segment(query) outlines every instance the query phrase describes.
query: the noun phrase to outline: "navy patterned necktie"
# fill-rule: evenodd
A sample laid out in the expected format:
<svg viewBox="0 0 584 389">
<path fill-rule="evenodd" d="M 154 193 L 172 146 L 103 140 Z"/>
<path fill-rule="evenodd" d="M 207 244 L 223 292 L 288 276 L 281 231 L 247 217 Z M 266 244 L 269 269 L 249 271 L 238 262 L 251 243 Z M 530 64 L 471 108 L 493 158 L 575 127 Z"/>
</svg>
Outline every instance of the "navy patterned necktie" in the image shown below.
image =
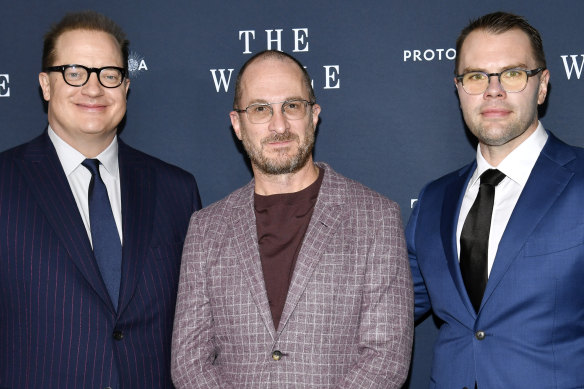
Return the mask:
<svg viewBox="0 0 584 389">
<path fill-rule="evenodd" d="M 482 174 L 480 178 L 480 187 L 477 197 L 470 210 L 462 228 L 460 239 L 460 266 L 463 280 L 468 294 L 476 312 L 479 310 L 488 279 L 488 245 L 492 214 L 494 202 L 495 188 L 504 178 L 505 174 L 495 169 L 489 169 Z"/>
<path fill-rule="evenodd" d="M 117 309 L 121 277 L 122 248 L 119 234 L 117 229 L 108 195 L 107 189 L 100 175 L 99 170 L 100 161 L 96 159 L 86 159 L 81 164 L 90 171 L 92 175 L 88 190 L 90 225 L 94 255 L 111 299 L 115 308 Z"/>
</svg>

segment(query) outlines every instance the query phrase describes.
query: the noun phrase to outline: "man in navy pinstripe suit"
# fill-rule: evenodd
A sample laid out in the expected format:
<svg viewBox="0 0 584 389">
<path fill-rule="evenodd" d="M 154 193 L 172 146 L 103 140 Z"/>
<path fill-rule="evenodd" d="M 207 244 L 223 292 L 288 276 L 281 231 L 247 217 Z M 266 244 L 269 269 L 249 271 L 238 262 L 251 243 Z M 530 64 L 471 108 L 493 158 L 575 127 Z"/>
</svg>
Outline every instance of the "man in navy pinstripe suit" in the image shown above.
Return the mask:
<svg viewBox="0 0 584 389">
<path fill-rule="evenodd" d="M 196 183 L 191 174 L 131 148 L 117 138 L 117 128 L 126 111 L 128 42 L 120 28 L 102 15 L 90 11 L 68 15 L 52 28 L 44 38 L 43 69 L 39 76 L 43 97 L 48 103 L 48 129 L 30 142 L 0 154 L 0 388 L 170 388 L 170 344 L 182 246 L 190 215 L 201 206 Z M 117 278 L 115 298 L 111 295 L 110 281 L 94 256 L 89 201 L 89 185 L 95 178 L 81 163 L 88 159 L 98 159 L 99 175 L 106 188 L 113 216 L 112 231 L 117 229 L 122 245 Z"/>
</svg>

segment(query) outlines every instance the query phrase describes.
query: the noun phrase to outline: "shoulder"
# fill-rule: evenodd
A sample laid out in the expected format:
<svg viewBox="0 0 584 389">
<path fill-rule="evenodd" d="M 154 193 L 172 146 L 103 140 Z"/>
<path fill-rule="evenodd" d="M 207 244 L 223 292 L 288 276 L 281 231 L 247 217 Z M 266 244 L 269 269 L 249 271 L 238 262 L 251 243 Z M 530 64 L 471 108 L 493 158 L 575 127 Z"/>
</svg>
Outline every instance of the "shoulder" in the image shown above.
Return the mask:
<svg viewBox="0 0 584 389">
<path fill-rule="evenodd" d="M 8 164 L 12 164 L 15 160 L 19 158 L 19 156 L 23 155 L 23 150 L 25 149 L 26 145 L 20 145 L 18 146 L 17 146 L 1 152 L 0 155 L 0 166 L 4 166 Z"/>
<path fill-rule="evenodd" d="M 48 155 L 55 152 L 45 131 L 43 134 L 27 142 L 1 152 L 0 155 L 0 175 L 10 174 L 11 175 L 19 170 L 14 168 L 21 162 L 27 160 L 31 162 L 40 162 Z"/>
<path fill-rule="evenodd" d="M 188 233 L 185 242 L 185 252 L 189 252 L 193 247 L 205 247 L 204 252 L 215 245 L 224 243 L 228 237 L 236 233 L 238 228 L 243 228 L 254 218 L 253 203 L 253 179 L 252 182 L 230 194 L 226 197 L 199 210 L 193 213 L 190 219 Z"/>
<path fill-rule="evenodd" d="M 583 148 L 567 144 L 558 138 L 550 131 L 548 131 L 549 138 L 541 153 L 541 156 L 546 157 L 560 165 L 573 169 L 578 172 L 582 172 L 584 168 L 584 150 Z"/>
<path fill-rule="evenodd" d="M 119 140 L 119 159 L 120 167 L 125 165 L 151 169 L 159 176 L 171 179 L 194 180 L 194 176 L 185 170 L 177 166 L 173 165 L 151 155 L 145 153 L 134 148 Z"/>
<path fill-rule="evenodd" d="M 0 154 L 0 159 L 4 160 L 4 161 L 17 158 L 21 158 L 28 154 L 45 153 L 50 145 L 50 141 L 46 132 L 26 142 L 3 151 Z"/>
<path fill-rule="evenodd" d="M 452 185 L 459 185 L 469 179 L 473 172 L 476 168 L 476 161 L 473 161 L 466 165 L 454 171 L 445 174 L 429 182 L 422 188 L 420 196 L 423 194 L 443 192 L 448 188 L 452 187 Z"/>
<path fill-rule="evenodd" d="M 317 165 L 324 170 L 324 176 L 319 195 L 319 200 L 329 203 L 339 203 L 343 204 L 351 209 L 362 210 L 371 210 L 390 209 L 399 212 L 399 207 L 397 203 L 392 200 L 357 181 L 346 177 L 334 170 L 327 164 L 318 162 Z"/>
<path fill-rule="evenodd" d="M 193 219 L 200 223 L 204 222 L 209 223 L 218 223 L 227 225 L 234 212 L 239 211 L 253 212 L 253 180 L 246 185 L 236 190 L 228 195 L 224 198 L 209 205 L 193 214 Z"/>
</svg>

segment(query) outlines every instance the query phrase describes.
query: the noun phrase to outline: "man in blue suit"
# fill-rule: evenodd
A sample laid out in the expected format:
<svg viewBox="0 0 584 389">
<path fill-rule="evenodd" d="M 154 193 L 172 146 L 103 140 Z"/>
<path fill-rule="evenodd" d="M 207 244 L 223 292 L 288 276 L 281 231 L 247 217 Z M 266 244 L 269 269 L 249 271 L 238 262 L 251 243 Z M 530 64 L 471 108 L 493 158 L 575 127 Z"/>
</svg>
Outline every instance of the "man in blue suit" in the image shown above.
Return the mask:
<svg viewBox="0 0 584 389">
<path fill-rule="evenodd" d="M 43 70 L 38 77 L 43 95 L 48 104 L 48 129 L 36 139 L 0 154 L 0 388 L 171 388 L 170 368 L 170 345 L 182 247 L 190 215 L 201 206 L 196 183 L 191 174 L 131 148 L 117 138 L 117 127 L 126 113 L 128 43 L 121 29 L 107 18 L 93 11 L 67 15 L 47 33 L 44 44 Z"/>
<path fill-rule="evenodd" d="M 478 139 L 476 158 L 472 163 L 429 184 L 422 190 L 407 227 L 408 248 L 415 286 L 416 320 L 432 311 L 442 323 L 435 348 L 430 388 L 584 388 L 584 277 L 584 150 L 564 144 L 544 128 L 538 119 L 538 105 L 543 104 L 548 90 L 549 75 L 539 33 L 521 17 L 499 12 L 484 16 L 470 23 L 458 37 L 455 82 L 463 115 L 468 128 Z"/>
</svg>

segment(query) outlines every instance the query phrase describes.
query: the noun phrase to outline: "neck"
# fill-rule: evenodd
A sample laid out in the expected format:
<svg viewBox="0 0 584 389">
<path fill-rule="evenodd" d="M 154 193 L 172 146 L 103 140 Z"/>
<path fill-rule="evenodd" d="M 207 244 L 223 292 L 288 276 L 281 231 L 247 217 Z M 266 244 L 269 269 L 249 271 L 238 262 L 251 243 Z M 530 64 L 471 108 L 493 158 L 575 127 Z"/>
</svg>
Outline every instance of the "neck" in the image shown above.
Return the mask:
<svg viewBox="0 0 584 389">
<path fill-rule="evenodd" d="M 296 172 L 292 173 L 273 175 L 268 174 L 258 171 L 255 166 L 251 166 L 254 172 L 255 184 L 255 193 L 262 195 L 268 195 L 288 193 L 294 193 L 304 189 L 316 181 L 320 171 L 311 158 L 301 169 Z"/>
<path fill-rule="evenodd" d="M 85 156 L 87 158 L 94 158 L 105 150 L 112 142 L 116 134 L 114 133 L 105 137 L 101 135 L 89 135 L 81 137 L 69 137 L 62 133 L 56 130 L 52 127 L 56 134 L 65 142 Z"/>
</svg>

